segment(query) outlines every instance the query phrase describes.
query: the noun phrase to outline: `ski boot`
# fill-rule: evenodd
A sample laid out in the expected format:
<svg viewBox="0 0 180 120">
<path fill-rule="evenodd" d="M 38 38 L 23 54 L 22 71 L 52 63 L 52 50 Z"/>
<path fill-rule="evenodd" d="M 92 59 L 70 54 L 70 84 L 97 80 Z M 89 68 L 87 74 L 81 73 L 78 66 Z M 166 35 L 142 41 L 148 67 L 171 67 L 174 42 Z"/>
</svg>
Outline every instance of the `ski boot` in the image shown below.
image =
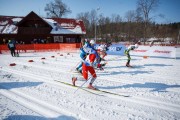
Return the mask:
<svg viewBox="0 0 180 120">
<path fill-rule="evenodd" d="M 127 64 L 126 63 L 126 67 L 133 67 L 131 65 Z"/>
<path fill-rule="evenodd" d="M 93 87 L 91 83 L 90 85 L 89 83 L 88 88 L 93 90 L 97 90 L 97 88 Z"/>
<path fill-rule="evenodd" d="M 72 83 L 74 87 L 75 85 L 76 80 L 77 82 L 77 78 L 76 77 L 72 77 Z"/>
</svg>

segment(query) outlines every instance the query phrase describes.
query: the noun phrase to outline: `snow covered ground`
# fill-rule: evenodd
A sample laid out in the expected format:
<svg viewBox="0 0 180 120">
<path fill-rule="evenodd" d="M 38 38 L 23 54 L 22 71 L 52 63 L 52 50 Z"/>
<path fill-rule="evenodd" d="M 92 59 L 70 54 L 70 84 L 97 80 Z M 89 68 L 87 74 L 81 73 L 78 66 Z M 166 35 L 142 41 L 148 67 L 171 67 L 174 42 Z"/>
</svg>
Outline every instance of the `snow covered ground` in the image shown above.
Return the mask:
<svg viewBox="0 0 180 120">
<path fill-rule="evenodd" d="M 94 84 L 94 86 L 101 90 L 110 92 L 116 94 L 112 94 L 98 91 L 91 93 L 82 89 L 78 89 L 75 87 L 61 83 L 62 82 L 71 83 L 71 76 L 78 76 L 77 86 L 84 83 L 80 75 L 72 73 L 72 71 L 80 60 L 79 53 L 70 53 L 70 54 L 59 52 L 43 52 L 41 53 L 24 53 L 20 54 L 20 57 L 12 57 L 8 54 L 0 54 L 0 119 L 11 120 L 9 119 L 24 120 L 40 120 L 49 119 L 72 120 L 128 120 L 126 119 L 145 120 L 149 119 L 158 120 L 175 120 L 180 119 L 180 59 L 149 58 L 145 59 L 141 57 L 132 56 L 131 64 L 134 65 L 134 68 L 128 68 L 124 66 L 126 62 L 126 56 L 112 56 L 110 55 L 106 57 L 108 64 L 104 67 L 104 71 L 97 70 L 97 78 Z M 9 66 L 10 63 L 16 63 L 16 66 Z M 130 97 L 118 96 L 120 95 L 126 95 Z M 27 62 L 32 59 L 35 62 Z M 59 55 L 63 53 L 63 57 Z M 87 83 L 82 88 L 86 87 Z M 44 57 L 46 59 L 40 59 Z"/>
</svg>

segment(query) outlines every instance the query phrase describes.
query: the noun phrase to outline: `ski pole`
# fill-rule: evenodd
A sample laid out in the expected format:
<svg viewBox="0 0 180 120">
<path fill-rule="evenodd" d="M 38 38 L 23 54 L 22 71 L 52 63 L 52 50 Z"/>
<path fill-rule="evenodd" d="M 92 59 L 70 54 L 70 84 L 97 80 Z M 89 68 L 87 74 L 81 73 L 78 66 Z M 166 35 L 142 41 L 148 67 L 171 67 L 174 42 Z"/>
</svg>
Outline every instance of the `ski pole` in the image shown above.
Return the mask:
<svg viewBox="0 0 180 120">
<path fill-rule="evenodd" d="M 70 71 L 70 72 L 75 68 L 76 68 L 78 64 L 81 64 L 79 63 L 83 61 L 80 60 Z"/>
<path fill-rule="evenodd" d="M 80 60 L 70 71 L 70 72 L 80 64 L 81 61 L 82 63 L 82 60 Z M 81 59 L 83 59 L 87 56 L 85 56 Z"/>
<path fill-rule="evenodd" d="M 82 85 L 78 87 L 74 93 L 75 93 L 80 89 L 82 89 L 83 85 L 93 77 L 90 77 L 89 79 L 85 81 Z"/>
<path fill-rule="evenodd" d="M 92 77 L 87 78 L 89 79 L 85 81 L 82 85 L 78 87 L 74 93 L 75 93 L 80 89 L 82 89 L 83 85 L 92 78 L 95 73 L 96 75 L 96 71 L 93 75 L 90 76 Z"/>
</svg>

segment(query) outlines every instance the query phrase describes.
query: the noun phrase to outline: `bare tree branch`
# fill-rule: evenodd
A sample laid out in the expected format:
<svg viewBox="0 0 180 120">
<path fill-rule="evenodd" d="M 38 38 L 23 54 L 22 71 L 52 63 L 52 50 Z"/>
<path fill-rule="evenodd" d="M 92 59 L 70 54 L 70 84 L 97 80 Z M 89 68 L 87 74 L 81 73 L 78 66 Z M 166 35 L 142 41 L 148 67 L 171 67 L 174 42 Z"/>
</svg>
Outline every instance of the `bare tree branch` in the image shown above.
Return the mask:
<svg viewBox="0 0 180 120">
<path fill-rule="evenodd" d="M 44 10 L 47 12 L 47 16 L 50 17 L 55 17 L 62 18 L 60 17 L 67 15 L 65 14 L 71 13 L 70 7 L 69 9 L 66 4 L 61 1 L 63 0 L 54 0 L 54 2 L 49 2 L 51 3 L 46 4 L 46 6 Z"/>
</svg>

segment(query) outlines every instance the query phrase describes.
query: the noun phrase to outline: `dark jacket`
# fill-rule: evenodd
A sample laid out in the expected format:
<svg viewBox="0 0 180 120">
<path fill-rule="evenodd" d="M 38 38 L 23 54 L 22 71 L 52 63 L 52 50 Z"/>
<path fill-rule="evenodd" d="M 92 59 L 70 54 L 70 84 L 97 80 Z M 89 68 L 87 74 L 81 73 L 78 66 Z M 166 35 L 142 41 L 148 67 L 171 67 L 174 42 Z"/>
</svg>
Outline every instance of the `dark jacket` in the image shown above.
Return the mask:
<svg viewBox="0 0 180 120">
<path fill-rule="evenodd" d="M 15 42 L 14 44 L 11 40 L 8 44 L 8 48 L 11 49 L 15 49 L 16 47 L 15 46 Z"/>
</svg>

